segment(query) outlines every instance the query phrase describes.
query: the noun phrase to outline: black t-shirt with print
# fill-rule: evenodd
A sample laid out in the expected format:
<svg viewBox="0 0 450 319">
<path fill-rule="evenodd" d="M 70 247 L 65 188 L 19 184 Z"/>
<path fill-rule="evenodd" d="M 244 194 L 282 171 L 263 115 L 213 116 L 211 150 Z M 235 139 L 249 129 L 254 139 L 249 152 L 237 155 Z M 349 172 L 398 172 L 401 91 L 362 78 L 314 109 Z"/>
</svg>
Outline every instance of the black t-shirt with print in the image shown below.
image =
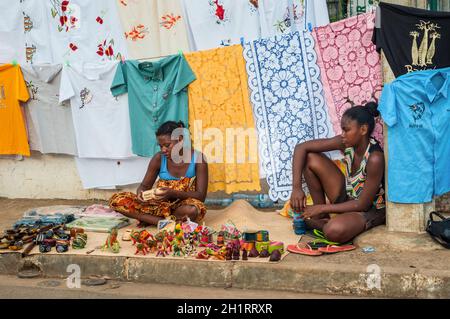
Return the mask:
<svg viewBox="0 0 450 319">
<path fill-rule="evenodd" d="M 396 77 L 413 71 L 446 67 L 450 66 L 450 12 L 438 12 L 385 3 L 381 2 L 377 11 L 376 25 L 373 35 L 373 42 L 376 46 L 378 53 L 382 49 L 393 72 Z"/>
</svg>

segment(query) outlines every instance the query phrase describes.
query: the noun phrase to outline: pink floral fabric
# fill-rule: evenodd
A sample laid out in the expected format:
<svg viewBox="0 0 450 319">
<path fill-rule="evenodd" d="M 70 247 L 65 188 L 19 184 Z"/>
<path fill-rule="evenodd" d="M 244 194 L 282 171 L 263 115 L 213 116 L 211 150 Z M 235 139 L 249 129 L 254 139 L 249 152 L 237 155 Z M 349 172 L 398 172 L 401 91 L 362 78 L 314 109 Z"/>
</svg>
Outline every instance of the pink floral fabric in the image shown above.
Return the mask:
<svg viewBox="0 0 450 319">
<path fill-rule="evenodd" d="M 316 49 L 318 57 L 318 64 L 320 68 L 325 97 L 335 133 L 340 135 L 341 131 L 340 121 L 345 110 L 354 105 L 363 105 L 370 101 L 378 101 L 382 87 L 382 74 L 380 58 L 371 40 L 374 26 L 375 13 L 367 13 L 316 28 L 313 33 L 316 43 Z M 383 144 L 383 128 L 381 119 L 377 119 L 373 135 L 379 142 Z"/>
</svg>

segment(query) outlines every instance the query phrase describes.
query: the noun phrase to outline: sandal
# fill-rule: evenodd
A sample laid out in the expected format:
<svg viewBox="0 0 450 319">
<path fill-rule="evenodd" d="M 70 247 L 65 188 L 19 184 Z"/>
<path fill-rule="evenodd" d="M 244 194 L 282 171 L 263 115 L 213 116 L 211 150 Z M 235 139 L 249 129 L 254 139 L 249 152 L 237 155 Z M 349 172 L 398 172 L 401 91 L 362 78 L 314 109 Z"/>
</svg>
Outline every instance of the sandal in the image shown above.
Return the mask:
<svg viewBox="0 0 450 319">
<path fill-rule="evenodd" d="M 338 246 L 334 245 L 329 245 L 325 247 L 318 248 L 318 252 L 319 251 L 323 253 L 328 253 L 328 254 L 332 253 L 336 253 L 340 252 L 349 251 L 356 249 L 356 246 L 352 245 L 342 245 Z"/>
<path fill-rule="evenodd" d="M 288 245 L 287 248 L 288 251 L 292 253 L 307 255 L 312 256 L 317 256 L 322 255 L 322 252 L 316 249 L 314 249 L 307 243 L 303 246 L 302 246 L 299 244 Z"/>
</svg>

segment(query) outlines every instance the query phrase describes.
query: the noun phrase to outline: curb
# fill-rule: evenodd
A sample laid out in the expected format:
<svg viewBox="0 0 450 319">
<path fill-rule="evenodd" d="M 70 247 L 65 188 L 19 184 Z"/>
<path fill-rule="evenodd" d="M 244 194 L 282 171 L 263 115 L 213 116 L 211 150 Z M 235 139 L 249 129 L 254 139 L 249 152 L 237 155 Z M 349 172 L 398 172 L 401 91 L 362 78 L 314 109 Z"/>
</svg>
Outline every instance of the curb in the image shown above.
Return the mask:
<svg viewBox="0 0 450 319">
<path fill-rule="evenodd" d="M 184 260 L 176 261 L 165 259 L 104 256 L 52 255 L 38 254 L 22 258 L 19 252 L 0 254 L 0 273 L 6 275 L 17 275 L 19 271 L 36 267 L 44 277 L 55 278 L 67 278 L 71 273 L 66 271 L 69 264 L 76 264 L 80 266 L 83 279 L 92 276 L 103 276 L 115 280 L 145 283 L 174 284 L 192 286 L 274 290 L 274 298 L 277 298 L 276 291 L 288 291 L 308 293 L 343 295 L 363 297 L 402 298 L 450 298 L 450 271 L 403 268 L 384 267 L 378 278 L 368 272 L 365 266 L 326 263 L 322 264 L 290 262 L 273 264 L 269 263 L 217 262 L 200 262 L 193 260 Z"/>
</svg>

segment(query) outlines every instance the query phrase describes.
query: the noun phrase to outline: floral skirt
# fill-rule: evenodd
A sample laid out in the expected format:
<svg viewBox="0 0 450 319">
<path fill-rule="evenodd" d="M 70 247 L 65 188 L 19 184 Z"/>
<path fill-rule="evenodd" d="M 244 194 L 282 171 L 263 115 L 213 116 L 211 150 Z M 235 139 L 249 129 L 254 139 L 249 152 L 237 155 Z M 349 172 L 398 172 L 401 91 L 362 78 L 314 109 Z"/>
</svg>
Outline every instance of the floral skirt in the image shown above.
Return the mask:
<svg viewBox="0 0 450 319">
<path fill-rule="evenodd" d="M 109 203 L 110 208 L 116 211 L 124 213 L 131 212 L 135 212 L 145 214 L 149 214 L 160 217 L 167 217 L 174 214 L 172 213 L 178 208 L 185 205 L 190 205 L 196 207 L 199 213 L 196 223 L 203 220 L 206 214 L 206 206 L 199 200 L 192 198 L 181 200 L 169 201 L 153 200 L 149 200 L 144 203 L 140 203 L 137 199 L 137 194 L 130 192 L 121 192 L 115 194 L 110 198 Z M 186 177 L 179 180 L 159 180 L 156 187 L 165 187 L 180 191 L 195 191 L 194 178 L 186 178 Z"/>
</svg>

